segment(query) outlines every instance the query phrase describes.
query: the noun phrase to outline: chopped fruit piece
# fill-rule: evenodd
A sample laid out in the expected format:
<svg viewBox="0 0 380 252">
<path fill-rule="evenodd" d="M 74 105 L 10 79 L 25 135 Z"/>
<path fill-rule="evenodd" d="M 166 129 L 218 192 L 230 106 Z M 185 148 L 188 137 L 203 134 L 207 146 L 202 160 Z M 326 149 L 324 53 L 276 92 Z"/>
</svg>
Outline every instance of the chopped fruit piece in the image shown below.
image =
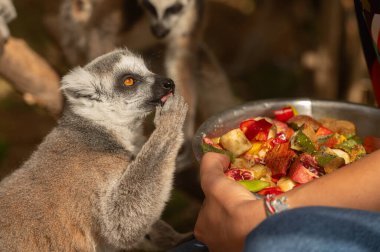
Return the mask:
<svg viewBox="0 0 380 252">
<path fill-rule="evenodd" d="M 253 172 L 245 169 L 229 169 L 225 171 L 225 174 L 226 176 L 231 178 L 236 181 L 245 180 L 252 180 L 254 179 L 254 175 Z"/>
<path fill-rule="evenodd" d="M 203 137 L 203 142 L 206 144 L 211 145 L 217 148 L 222 149 L 222 147 L 218 144 L 220 143 L 216 143 L 211 139 L 207 137 Z"/>
<path fill-rule="evenodd" d="M 285 123 L 275 120 L 273 120 L 273 124 L 276 126 L 277 130 L 277 136 L 282 133 L 285 134 L 287 140 L 289 140 L 294 133 L 294 130 L 291 128 Z"/>
<path fill-rule="evenodd" d="M 320 126 L 316 133 L 317 137 L 330 135 L 334 134 L 334 132 L 325 127 L 321 126 L 321 128 Z"/>
<path fill-rule="evenodd" d="M 266 181 L 258 180 L 248 180 L 250 181 L 244 180 L 239 181 L 239 183 L 245 187 L 250 191 L 253 192 L 257 192 L 271 185 L 267 182 Z"/>
<path fill-rule="evenodd" d="M 218 148 L 213 145 L 211 145 L 203 143 L 204 144 L 201 144 L 202 151 L 203 153 L 212 152 L 220 153 L 226 155 L 230 157 L 231 162 L 233 162 L 234 158 L 233 154 L 230 152 L 221 148 Z"/>
<path fill-rule="evenodd" d="M 315 178 L 317 178 L 317 176 L 306 168 L 299 158 L 292 164 L 292 165 L 289 171 L 289 177 L 294 181 L 301 184 L 306 183 L 314 179 Z"/>
<path fill-rule="evenodd" d="M 325 127 L 339 134 L 346 135 L 352 135 L 356 134 L 356 128 L 354 124 L 352 122 L 344 120 L 338 120 L 330 118 L 321 118 L 320 121 L 324 127 Z"/>
<path fill-rule="evenodd" d="M 243 158 L 235 158 L 235 159 L 231 164 L 231 168 L 245 169 L 251 167 L 251 165 L 249 161 Z"/>
<path fill-rule="evenodd" d="M 277 110 L 272 111 L 274 112 L 275 119 L 282 122 L 287 122 L 288 120 L 296 115 L 295 110 L 292 106 L 287 106 L 289 107 L 285 107 Z"/>
<path fill-rule="evenodd" d="M 291 147 L 289 148 L 299 151 L 306 152 L 311 154 L 315 152 L 316 148 L 312 141 L 300 130 L 298 130 L 293 136 L 291 139 Z"/>
<path fill-rule="evenodd" d="M 315 132 L 312 127 L 308 124 L 305 124 L 302 128 L 301 130 L 310 140 L 313 143 L 314 147 L 317 141 L 317 137 Z"/>
<path fill-rule="evenodd" d="M 318 142 L 320 149 L 323 146 L 327 147 L 332 148 L 336 145 L 339 144 L 340 139 L 340 135 L 339 135 L 335 133 L 336 134 L 334 134 L 323 136 L 318 137 Z"/>
<path fill-rule="evenodd" d="M 348 153 L 342 150 L 338 149 L 331 149 L 337 156 L 343 158 L 345 163 L 346 164 L 350 163 L 350 157 Z"/>
<path fill-rule="evenodd" d="M 272 126 L 272 123 L 268 122 L 264 117 L 263 119 L 255 120 L 256 119 L 251 119 L 244 121 L 240 124 L 240 128 L 247 138 L 251 141 L 255 140 L 262 141 L 266 141 L 268 138 L 269 131 Z"/>
<path fill-rule="evenodd" d="M 283 193 L 283 191 L 278 187 L 268 187 L 264 189 L 259 191 L 258 193 L 257 191 L 258 194 L 263 196 L 268 195 L 278 195 Z"/>
<path fill-rule="evenodd" d="M 287 170 L 289 167 L 291 163 L 296 156 L 295 152 L 289 148 L 289 142 L 288 142 L 276 145 L 273 149 L 269 150 L 265 158 L 265 162 L 267 166 L 271 169 L 272 175 L 286 175 Z"/>
<path fill-rule="evenodd" d="M 321 125 L 320 123 L 311 117 L 306 115 L 298 115 L 288 120 L 288 124 L 293 126 L 296 130 L 300 128 L 305 124 L 311 125 L 310 126 L 316 131 Z"/>
<path fill-rule="evenodd" d="M 375 137 L 371 136 L 368 136 L 364 138 L 363 143 L 365 149 L 367 153 L 371 153 L 375 151 L 376 150 L 380 149 L 380 138 Z"/>
<path fill-rule="evenodd" d="M 282 132 L 278 134 L 277 135 L 271 142 L 274 146 L 275 145 L 287 142 L 288 140 L 287 136 L 283 133 Z"/>
<path fill-rule="evenodd" d="M 277 186 L 284 192 L 288 191 L 292 189 L 296 186 L 296 183 L 294 181 L 287 177 L 283 177 L 279 179 L 277 183 Z"/>
<path fill-rule="evenodd" d="M 262 142 L 253 142 L 252 145 L 251 149 L 247 151 L 247 154 L 252 155 L 258 154 L 259 150 L 260 151 L 263 144 Z"/>
<path fill-rule="evenodd" d="M 250 170 L 252 170 L 254 174 L 254 177 L 258 179 L 259 179 L 266 176 L 271 173 L 269 168 L 264 165 L 260 164 L 257 164 L 253 166 Z"/>
<path fill-rule="evenodd" d="M 247 139 L 243 132 L 239 129 L 234 129 L 223 135 L 220 139 L 220 143 L 223 147 L 224 148 L 233 153 L 234 155 L 239 156 L 249 150 L 252 146 L 251 142 Z"/>
<path fill-rule="evenodd" d="M 217 138 L 212 138 L 211 140 L 214 144 L 218 144 L 219 146 L 220 142 L 220 137 L 215 137 Z"/>
</svg>

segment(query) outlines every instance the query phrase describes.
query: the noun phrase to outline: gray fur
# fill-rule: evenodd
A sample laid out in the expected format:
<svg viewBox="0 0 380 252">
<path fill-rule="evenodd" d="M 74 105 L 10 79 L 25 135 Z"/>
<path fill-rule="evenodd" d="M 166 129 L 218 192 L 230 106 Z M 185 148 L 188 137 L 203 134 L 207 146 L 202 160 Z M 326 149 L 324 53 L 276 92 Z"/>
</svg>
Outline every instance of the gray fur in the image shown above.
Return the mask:
<svg viewBox="0 0 380 252">
<path fill-rule="evenodd" d="M 16 11 L 11 0 L 0 0 L 0 55 L 1 55 L 3 48 L 4 45 L 8 39 L 10 35 L 9 29 L 8 27 L 8 23 L 15 19 L 17 15 Z"/>
<path fill-rule="evenodd" d="M 149 15 L 153 34 L 165 40 L 166 48 L 165 61 L 166 75 L 176 81 L 178 92 L 183 95 L 189 106 L 188 116 L 186 120 L 185 137 L 188 143 L 179 156 L 178 161 L 182 168 L 186 168 L 192 165 L 192 161 L 191 140 L 199 121 L 203 121 L 216 113 L 241 103 L 233 93 L 228 78 L 211 49 L 206 46 L 202 40 L 202 36 L 204 23 L 204 8 L 206 4 L 204 0 L 139 0 L 141 4 Z M 170 15 L 165 15 L 166 11 L 179 4 L 182 6 L 181 10 Z"/>
<path fill-rule="evenodd" d="M 162 107 L 153 105 L 150 101 L 158 95 L 163 96 L 156 89 L 160 88 L 155 81 L 155 75 L 148 70 L 141 59 L 134 56 L 127 50 L 117 50 L 95 60 L 83 68 L 77 68 L 63 78 L 62 89 L 68 101 L 63 116 L 57 125 L 25 163 L 11 175 L 0 182 L 0 247 L 2 251 L 97 251 L 117 249 L 129 249 L 135 247 L 151 229 L 152 225 L 158 221 L 170 194 L 177 153 L 183 141 L 183 124 L 187 109 L 182 97 L 178 95 L 171 96 Z M 125 94 L 117 91 L 115 77 L 123 73 L 143 75 L 145 79 L 133 89 L 126 87 Z M 146 116 L 156 109 L 156 115 L 154 121 L 156 128 L 146 142 L 141 129 Z M 108 71 L 97 72 L 102 68 Z"/>
</svg>

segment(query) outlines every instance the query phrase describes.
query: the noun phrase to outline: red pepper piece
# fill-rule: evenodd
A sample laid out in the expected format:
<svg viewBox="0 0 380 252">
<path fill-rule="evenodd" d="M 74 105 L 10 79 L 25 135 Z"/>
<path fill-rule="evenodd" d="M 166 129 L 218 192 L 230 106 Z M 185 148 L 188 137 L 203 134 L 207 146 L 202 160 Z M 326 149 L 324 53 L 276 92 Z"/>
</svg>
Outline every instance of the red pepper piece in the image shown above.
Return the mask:
<svg viewBox="0 0 380 252">
<path fill-rule="evenodd" d="M 277 110 L 272 111 L 274 112 L 275 119 L 282 122 L 286 122 L 291 118 L 295 116 L 293 108 L 291 106 L 287 106 L 289 107 L 285 107 Z"/>
<path fill-rule="evenodd" d="M 325 127 L 322 126 L 317 130 L 316 135 L 317 137 L 330 135 L 335 133 L 329 129 Z"/>
<path fill-rule="evenodd" d="M 244 132 L 246 137 L 251 141 L 256 140 L 260 141 L 264 141 L 267 140 L 268 135 L 269 131 L 272 126 L 273 125 L 264 119 L 257 120 L 257 121 L 253 119 L 249 119 L 244 121 L 240 123 L 240 129 Z"/>
<path fill-rule="evenodd" d="M 283 193 L 281 189 L 278 187 L 267 187 L 267 188 L 260 190 L 262 191 L 256 192 L 260 195 L 265 196 L 270 194 L 271 195 L 278 195 Z"/>
</svg>

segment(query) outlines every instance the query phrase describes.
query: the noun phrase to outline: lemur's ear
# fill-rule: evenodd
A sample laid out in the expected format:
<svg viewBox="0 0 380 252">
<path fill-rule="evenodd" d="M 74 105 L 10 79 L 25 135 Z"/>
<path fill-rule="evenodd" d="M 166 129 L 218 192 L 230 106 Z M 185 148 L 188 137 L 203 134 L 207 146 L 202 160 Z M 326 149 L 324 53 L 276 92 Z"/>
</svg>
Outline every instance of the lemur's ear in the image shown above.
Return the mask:
<svg viewBox="0 0 380 252">
<path fill-rule="evenodd" d="M 62 83 L 61 89 L 68 100 L 77 100 L 82 98 L 89 100 L 99 100 L 100 98 L 96 88 L 96 81 L 92 75 L 87 71 L 80 67 L 75 67 L 71 72 L 62 78 L 61 85 Z"/>
</svg>

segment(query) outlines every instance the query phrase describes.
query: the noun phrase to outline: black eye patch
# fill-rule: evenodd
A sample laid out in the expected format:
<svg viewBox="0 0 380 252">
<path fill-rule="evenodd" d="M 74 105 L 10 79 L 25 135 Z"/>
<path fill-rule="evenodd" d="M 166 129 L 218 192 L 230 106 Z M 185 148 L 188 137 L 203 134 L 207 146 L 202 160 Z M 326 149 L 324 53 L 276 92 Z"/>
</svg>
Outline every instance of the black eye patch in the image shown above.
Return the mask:
<svg viewBox="0 0 380 252">
<path fill-rule="evenodd" d="M 149 12 L 156 17 L 158 16 L 156 8 L 153 6 L 149 0 L 143 0 L 142 3 L 143 7 Z"/>
<path fill-rule="evenodd" d="M 177 3 L 173 5 L 166 9 L 164 13 L 164 17 L 168 17 L 168 16 L 176 14 L 182 11 L 183 7 L 184 6 L 180 3 Z"/>
<path fill-rule="evenodd" d="M 132 73 L 130 74 L 123 74 L 119 76 L 116 80 L 115 87 L 118 92 L 126 93 L 125 92 L 125 91 L 130 89 L 134 89 L 145 80 L 144 79 L 142 76 L 136 74 L 132 74 Z M 130 80 L 131 78 L 133 81 L 134 82 L 130 85 L 128 85 L 127 86 L 126 81 Z"/>
</svg>

